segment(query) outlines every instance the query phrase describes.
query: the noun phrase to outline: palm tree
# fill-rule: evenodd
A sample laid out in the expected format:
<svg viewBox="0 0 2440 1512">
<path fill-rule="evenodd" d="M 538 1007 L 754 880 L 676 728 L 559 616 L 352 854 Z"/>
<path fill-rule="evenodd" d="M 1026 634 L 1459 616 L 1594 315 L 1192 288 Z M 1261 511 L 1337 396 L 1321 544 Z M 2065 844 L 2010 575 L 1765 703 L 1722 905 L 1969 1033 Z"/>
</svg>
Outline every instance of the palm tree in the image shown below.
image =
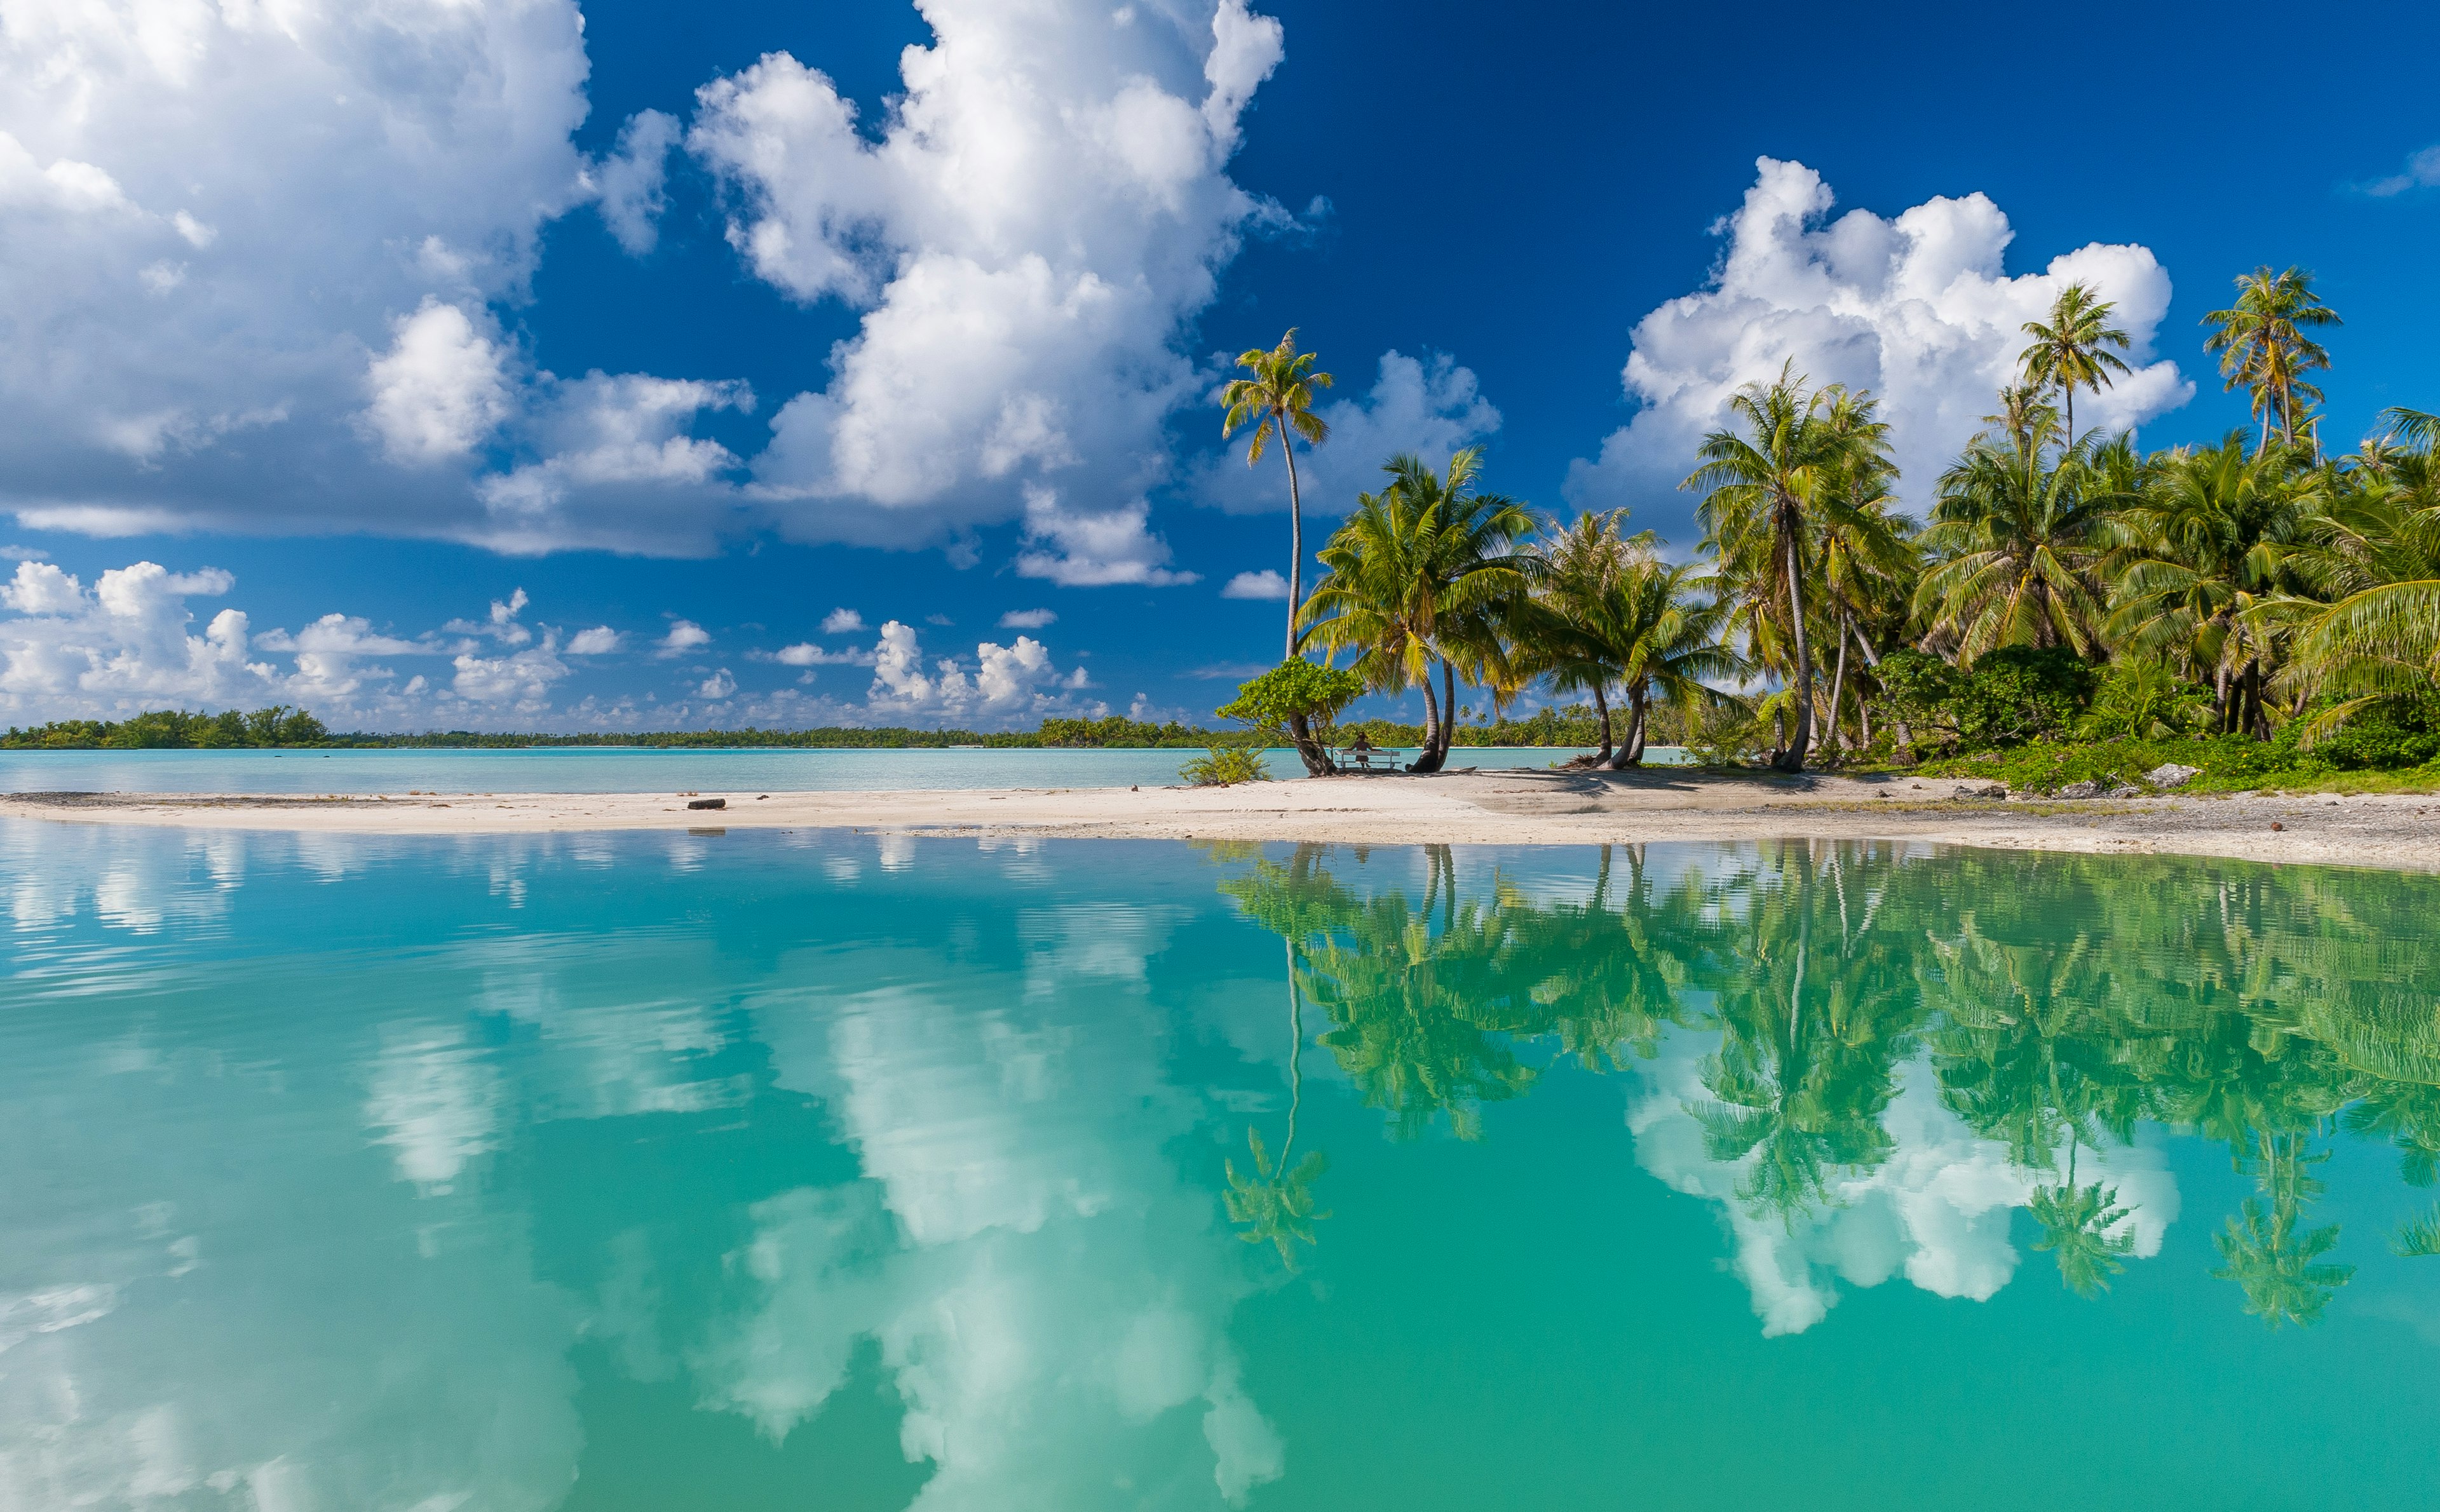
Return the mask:
<svg viewBox="0 0 2440 1512">
<path fill-rule="evenodd" d="M 2075 1185 L 2072 1178 L 2066 1184 L 2040 1186 L 2030 1201 L 2030 1211 L 2043 1234 L 2034 1244 L 2035 1250 L 2054 1253 L 2063 1283 L 2077 1295 L 2090 1298 L 2109 1288 L 2109 1278 L 2124 1270 L 2124 1256 L 2133 1252 L 2135 1237 L 2131 1232 L 2112 1233 L 2132 1212 L 2117 1205 L 2117 1192 L 2098 1182 L 2086 1186 Z"/>
<path fill-rule="evenodd" d="M 2087 445 L 2062 447 L 2054 466 L 2046 466 L 2043 454 L 2059 422 L 2046 406 L 2031 412 L 2024 428 L 2003 438 L 1984 432 L 1940 479 L 1940 494 L 1924 542 L 1937 561 L 1916 587 L 1915 605 L 1935 632 L 1954 636 L 1960 666 L 2003 645 L 2067 646 L 2087 657 L 2098 652 L 2102 600 L 2093 577 L 2104 547 L 2103 526 L 2117 497 L 2100 489 Z"/>
<path fill-rule="evenodd" d="M 1480 450 L 1468 447 L 1438 473 L 1413 454 L 1401 454 L 1386 466 L 1392 481 L 1379 495 L 1365 495 L 1319 557 L 1328 572 L 1304 604 L 1299 622 L 1305 634 L 1329 650 L 1356 650 L 1354 669 L 1379 691 L 1397 691 L 1421 684 L 1426 706 L 1425 749 L 1412 765 L 1416 772 L 1436 772 L 1445 759 L 1456 718 L 1455 683 L 1461 665 L 1472 679 L 1507 674 L 1498 631 L 1539 568 L 1538 560 L 1515 549 L 1534 529 L 1534 520 L 1520 503 L 1474 489 Z M 1443 697 L 1436 698 L 1431 681 L 1437 663 Z"/>
<path fill-rule="evenodd" d="M 2130 341 L 2126 332 L 2107 324 L 2115 305 L 2096 299 L 2090 286 L 2076 281 L 2059 291 L 2049 322 L 2026 322 L 2021 329 L 2034 339 L 2019 361 L 2026 384 L 2037 387 L 2055 386 L 2063 397 L 2066 415 L 2066 442 L 2071 448 L 2075 440 L 2072 415 L 2073 395 L 2079 386 L 2096 391 L 2111 384 L 2111 372 L 2125 374 L 2130 369 L 2110 348 L 2127 349 Z"/>
<path fill-rule="evenodd" d="M 1321 444 L 1329 436 L 1329 425 L 1311 410 L 1318 392 L 1333 385 L 1332 374 L 1312 371 L 1317 354 L 1297 352 L 1293 327 L 1273 349 L 1247 349 L 1236 362 L 1252 376 L 1230 381 L 1223 389 L 1224 440 L 1245 423 L 1254 424 L 1246 457 L 1249 469 L 1260 461 L 1276 426 L 1287 471 L 1291 502 L 1291 565 L 1284 658 L 1298 655 L 1298 620 L 1301 602 L 1302 561 L 1301 496 L 1293 454 L 1293 436 L 1302 436 L 1310 447 Z"/>
<path fill-rule="evenodd" d="M 1515 606 L 1514 637 L 1519 652 L 1516 669 L 1524 678 L 1547 677 L 1556 693 L 1587 693 L 1593 702 L 1600 740 L 1594 765 L 1607 764 L 1615 748 L 1608 692 L 1616 672 L 1595 638 L 1586 634 L 1576 606 L 1600 598 L 1621 576 L 1643 537 L 1624 535 L 1625 508 L 1606 512 L 1583 511 L 1570 526 L 1538 540 L 1527 549 L 1540 561 L 1530 595 Z"/>
<path fill-rule="evenodd" d="M 2286 448 L 2248 455 L 2241 431 L 2232 431 L 2216 448 L 2177 450 L 2152 467 L 2147 484 L 2120 510 L 2115 526 L 2122 545 L 2108 558 L 2116 607 L 2108 626 L 2112 644 L 2155 655 L 2176 654 L 2196 669 L 2209 668 L 2214 685 L 2216 723 L 2221 734 L 2244 728 L 2266 739 L 2270 732 L 2262 696 L 2273 648 L 2262 609 L 2292 580 L 2288 556 L 2312 517 L 2309 480 Z"/>
<path fill-rule="evenodd" d="M 1801 771 L 1812 738 L 1814 665 L 1806 620 L 1807 558 L 1820 515 L 1863 454 L 1885 454 L 1885 436 L 1859 433 L 1837 420 L 1842 388 L 1809 391 L 1790 362 L 1774 382 L 1749 384 L 1728 402 L 1731 427 L 1708 433 L 1698 453 L 1703 465 L 1680 486 L 1705 494 L 1698 512 L 1706 531 L 1705 547 L 1715 553 L 1734 596 L 1754 661 L 1785 667 L 1793 696 L 1793 729 L 1773 765 L 1784 771 Z"/>
<path fill-rule="evenodd" d="M 2301 694 L 2319 693 L 2338 701 L 2313 717 L 2306 733 L 2313 738 L 2378 704 L 2425 696 L 2440 676 L 2440 416 L 2393 409 L 2382 416 L 2409 447 L 2378 452 L 2351 488 L 2337 491 L 2295 554 L 2295 570 L 2312 592 L 2261 611 L 2294 623 L 2288 678 Z"/>
<path fill-rule="evenodd" d="M 2295 445 L 2300 398 L 2310 403 L 2323 396 L 2303 375 L 2329 365 L 2328 352 L 2305 334 L 2306 329 L 2341 325 L 2341 320 L 2311 289 L 2312 275 L 2295 266 L 2275 275 L 2267 265 L 2235 279 L 2238 295 L 2233 306 L 2206 313 L 2201 322 L 2212 329 L 2205 350 L 2219 354 L 2227 390 L 2248 387 L 2262 427 L 2258 449 L 2268 451 L 2274 417 L 2284 443 Z"/>
<path fill-rule="evenodd" d="M 1827 713 L 1831 731 L 1828 742 L 1835 755 L 1845 742 L 1840 713 L 1848 679 L 1846 651 L 1850 639 L 1860 649 L 1868 666 L 1877 671 L 1879 656 L 1862 627 L 1904 614 L 1906 593 L 1920 570 L 1920 550 L 1911 539 L 1912 524 L 1895 513 L 1892 490 L 1897 475 L 1884 450 L 1889 427 L 1877 418 L 1877 406 L 1868 394 L 1840 393 L 1830 409 L 1830 424 L 1849 440 L 1846 465 L 1822 514 L 1820 557 L 1823 583 L 1822 613 L 1838 645 Z"/>
<path fill-rule="evenodd" d="M 1650 708 L 1656 695 L 1686 713 L 1728 702 L 1709 682 L 1738 677 L 1746 664 L 1720 637 L 1731 607 L 1721 598 L 1704 596 L 1712 581 L 1697 563 L 1669 564 L 1645 552 L 1600 600 L 1588 606 L 1588 622 L 1625 693 L 1629 709 L 1628 734 L 1609 764 L 1614 771 L 1641 765 L 1646 742 Z"/>
</svg>

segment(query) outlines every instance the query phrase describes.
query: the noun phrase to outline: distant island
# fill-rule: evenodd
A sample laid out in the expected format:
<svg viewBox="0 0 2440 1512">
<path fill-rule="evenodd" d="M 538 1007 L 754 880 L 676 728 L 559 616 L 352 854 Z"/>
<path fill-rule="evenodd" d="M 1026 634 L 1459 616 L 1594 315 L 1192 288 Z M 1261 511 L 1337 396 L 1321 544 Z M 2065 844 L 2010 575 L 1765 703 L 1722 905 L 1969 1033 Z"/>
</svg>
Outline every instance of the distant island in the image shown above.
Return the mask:
<svg viewBox="0 0 2440 1512">
<path fill-rule="evenodd" d="M 0 750 L 285 749 L 504 749 L 574 747 L 834 749 L 931 749 L 961 747 L 1025 749 L 1202 749 L 1265 745 L 1268 738 L 1255 730 L 1212 731 L 1170 721 L 1158 724 L 1121 718 L 1045 720 L 1032 731 L 978 731 L 888 727 L 565 733 L 466 731 L 332 732 L 312 713 L 284 705 L 245 712 L 146 711 L 123 720 L 63 720 L 5 731 Z M 1452 733 L 1452 744 L 1463 746 L 1591 747 L 1599 742 L 1598 721 L 1589 707 L 1543 709 L 1528 718 L 1462 721 Z M 1376 720 L 1341 723 L 1336 733 L 1351 741 L 1359 731 L 1377 747 L 1418 747 L 1426 736 L 1420 725 Z"/>
</svg>

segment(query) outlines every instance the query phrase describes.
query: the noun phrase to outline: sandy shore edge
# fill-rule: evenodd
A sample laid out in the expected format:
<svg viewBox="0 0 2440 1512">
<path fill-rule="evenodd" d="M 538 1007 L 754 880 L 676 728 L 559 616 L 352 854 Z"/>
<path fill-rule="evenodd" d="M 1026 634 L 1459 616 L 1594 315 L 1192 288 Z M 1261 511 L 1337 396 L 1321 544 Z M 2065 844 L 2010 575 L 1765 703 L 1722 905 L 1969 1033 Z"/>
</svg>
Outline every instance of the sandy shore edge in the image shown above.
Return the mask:
<svg viewBox="0 0 2440 1512">
<path fill-rule="evenodd" d="M 509 835 L 598 830 L 819 828 L 947 835 L 1530 845 L 1791 839 L 1898 839 L 1968 845 L 2108 853 L 2211 855 L 2270 862 L 2440 871 L 2440 798 L 2407 795 L 2239 795 L 2052 802 L 1965 798 L 1952 778 L 1721 775 L 1676 769 L 1610 774 L 1531 770 L 1260 783 L 1231 788 L 727 792 L 721 810 L 689 809 L 690 793 L 408 793 L 343 795 L 17 793 L 0 796 L 0 817 L 68 823 L 391 835 Z"/>
</svg>

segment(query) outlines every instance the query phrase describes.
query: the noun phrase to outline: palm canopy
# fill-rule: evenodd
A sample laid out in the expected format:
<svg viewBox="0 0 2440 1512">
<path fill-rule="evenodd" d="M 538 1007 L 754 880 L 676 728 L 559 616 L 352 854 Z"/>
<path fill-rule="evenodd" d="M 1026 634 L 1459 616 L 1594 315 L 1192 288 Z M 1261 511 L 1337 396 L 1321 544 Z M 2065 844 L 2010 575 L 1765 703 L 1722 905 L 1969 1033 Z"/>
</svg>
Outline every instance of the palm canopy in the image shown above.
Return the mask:
<svg viewBox="0 0 2440 1512">
<path fill-rule="evenodd" d="M 2260 615 L 2293 625 L 2288 679 L 2335 701 L 2307 726 L 2310 738 L 2377 703 L 2425 696 L 2440 678 L 2440 455 L 2427 448 L 2386 456 L 2359 487 L 2341 492 L 2311 523 L 2307 540 L 2294 552 L 2295 571 L 2311 591 L 2265 607 Z"/>
<path fill-rule="evenodd" d="M 1537 559 L 1516 548 L 1534 529 L 1534 518 L 1519 502 L 1475 489 L 1480 466 L 1480 449 L 1467 448 L 1438 472 L 1414 454 L 1402 454 L 1389 463 L 1390 484 L 1378 494 L 1366 494 L 1319 556 L 1327 572 L 1304 605 L 1299 619 L 1304 635 L 1329 651 L 1355 651 L 1354 669 L 1377 690 L 1393 693 L 1420 684 L 1426 698 L 1426 749 L 1416 765 L 1430 771 L 1446 753 L 1459 667 L 1472 678 L 1509 680 L 1512 676 L 1500 631 L 1540 567 Z M 1434 663 L 1438 663 L 1447 709 L 1430 685 Z"/>
<path fill-rule="evenodd" d="M 1259 462 L 1275 432 L 1279 435 L 1289 479 L 1292 530 L 1286 656 L 1298 654 L 1296 631 L 1302 581 L 1301 513 L 1292 438 L 1301 436 L 1309 446 L 1321 444 L 1329 436 L 1329 425 L 1312 410 L 1319 392 L 1333 385 L 1332 374 L 1315 371 L 1316 354 L 1296 350 L 1296 329 L 1291 328 L 1273 349 L 1251 348 L 1240 354 L 1236 365 L 1249 375 L 1230 381 L 1222 391 L 1225 439 L 1248 423 L 1254 428 L 1246 451 L 1248 468 Z"/>
<path fill-rule="evenodd" d="M 1812 390 L 1790 363 L 1773 382 L 1749 384 L 1728 401 L 1730 426 L 1708 433 L 1698 452 L 1701 465 L 1680 487 L 1704 495 L 1697 513 L 1752 660 L 1785 678 L 1793 694 L 1793 732 L 1776 763 L 1785 770 L 1800 769 L 1811 741 L 1814 667 L 1805 601 L 1823 522 L 1856 498 L 1857 478 L 1887 472 L 1888 429 L 1875 418 L 1871 399 L 1835 384 Z"/>
<path fill-rule="evenodd" d="M 2104 526 L 2117 499 L 2091 463 L 2091 441 L 2064 446 L 2052 466 L 2043 454 L 2057 432 L 2057 415 L 2044 405 L 2029 413 L 2023 428 L 2004 436 L 1984 433 L 1944 475 L 1925 543 L 1935 561 L 1917 585 L 1915 607 L 1936 633 L 1953 638 L 1960 666 L 2005 645 L 2069 646 L 2084 656 L 2098 652 L 2102 605 L 2094 576 L 2105 545 Z"/>
<path fill-rule="evenodd" d="M 2239 294 L 2232 306 L 2205 313 L 2201 322 L 2212 329 L 2205 349 L 2220 356 L 2226 389 L 2249 388 L 2254 413 L 2261 422 L 2260 449 L 2267 451 L 2274 418 L 2283 440 L 2292 445 L 2297 437 L 2299 400 L 2308 404 L 2322 398 L 2320 390 L 2305 381 L 2305 374 L 2329 366 L 2329 353 L 2305 332 L 2342 323 L 2311 289 L 2312 275 L 2295 266 L 2275 274 L 2265 265 L 2234 280 Z"/>
<path fill-rule="evenodd" d="M 2214 679 L 2225 723 L 2230 684 L 2246 667 L 2267 665 L 2273 649 L 2261 611 L 2294 578 L 2289 560 L 2312 515 L 2310 482 L 2284 448 L 2250 455 L 2242 431 L 2233 431 L 2215 448 L 2178 449 L 2153 466 L 2144 487 L 2126 501 L 2112 524 L 2119 545 L 2109 556 L 2115 607 L 2107 627 L 2112 643 L 2140 653 L 2174 659 Z"/>
<path fill-rule="evenodd" d="M 2090 285 L 2074 281 L 2059 291 L 2048 322 L 2026 322 L 2021 331 L 2034 339 L 2020 358 L 2020 368 L 2027 385 L 2057 388 L 2065 402 L 2067 426 L 2066 442 L 2073 443 L 2072 409 L 2075 391 L 2081 386 L 2097 392 L 2111 383 L 2111 373 L 2128 373 L 2127 365 L 2112 349 L 2126 350 L 2130 345 L 2127 333 L 2108 324 L 2114 304 L 2098 299 Z"/>
</svg>

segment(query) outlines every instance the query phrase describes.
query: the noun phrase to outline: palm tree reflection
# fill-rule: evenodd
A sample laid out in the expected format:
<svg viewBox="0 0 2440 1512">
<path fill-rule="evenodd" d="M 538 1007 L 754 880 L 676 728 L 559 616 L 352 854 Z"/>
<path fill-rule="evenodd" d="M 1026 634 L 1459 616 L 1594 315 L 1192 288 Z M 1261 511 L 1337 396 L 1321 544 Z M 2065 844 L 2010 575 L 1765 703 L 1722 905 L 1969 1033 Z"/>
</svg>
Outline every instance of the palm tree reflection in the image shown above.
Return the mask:
<svg viewBox="0 0 2440 1512">
<path fill-rule="evenodd" d="M 1974 853 L 1903 857 L 1886 847 L 1789 844 L 1658 880 L 1642 846 L 1602 847 L 1589 895 L 1538 898 L 1499 872 L 1464 885 L 1450 849 L 1426 846 L 1421 889 L 1335 876 L 1329 848 L 1306 845 L 1282 860 L 1250 854 L 1220 888 L 1283 941 L 1291 1037 L 1301 1053 L 1307 999 L 1328 1021 L 1319 1039 L 1394 1140 L 1416 1137 L 1441 1120 L 1461 1140 L 1483 1138 L 1487 1109 L 1527 1095 L 1561 1062 L 1605 1076 L 1655 1058 L 1675 1036 L 1713 1036 L 1688 1104 L 1709 1159 L 1737 1168 L 1733 1201 L 1753 1218 L 1796 1229 L 1836 1207 L 1893 1156 L 1892 1107 L 1911 1076 L 1927 1076 L 1940 1104 L 2019 1172 L 2036 1238 L 2073 1294 L 2099 1297 L 2136 1252 L 2137 1204 L 2124 1197 L 2116 1156 L 2151 1122 L 2222 1143 L 2256 1188 L 2216 1236 L 2223 1276 L 2270 1326 L 2316 1322 L 2354 1270 L 2336 1258 L 2340 1227 L 2311 1220 L 2330 1138 L 2342 1132 L 2389 1141 L 2414 1185 L 2440 1175 L 2440 1014 L 2413 948 L 2423 909 L 2411 879 L 2228 869 L 2163 860 Z M 1320 1155 L 1294 1158 L 1302 1070 L 1291 1055 L 1288 1135 L 1276 1162 L 1250 1130 L 1251 1169 L 1229 1165 L 1229 1212 L 1247 1238 L 1293 1253 L 1312 1241 Z M 2403 1254 L 2440 1250 L 2440 1209 L 2393 1240 Z"/>
</svg>

